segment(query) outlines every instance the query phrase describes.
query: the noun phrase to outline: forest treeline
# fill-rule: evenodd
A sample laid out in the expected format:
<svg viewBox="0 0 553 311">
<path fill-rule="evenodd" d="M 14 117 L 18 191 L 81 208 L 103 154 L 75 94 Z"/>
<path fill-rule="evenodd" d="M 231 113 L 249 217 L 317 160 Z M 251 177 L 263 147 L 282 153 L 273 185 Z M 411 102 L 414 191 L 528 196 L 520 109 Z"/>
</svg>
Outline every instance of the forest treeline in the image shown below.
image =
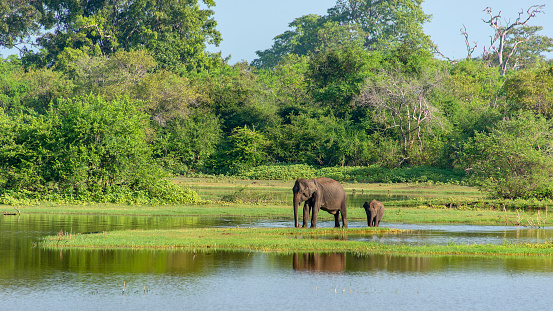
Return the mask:
<svg viewBox="0 0 553 311">
<path fill-rule="evenodd" d="M 421 29 L 432 17 L 423 13 L 420 0 L 338 0 L 325 16 L 309 15 L 296 18 L 285 33 L 275 37 L 273 47 L 257 52 L 258 58 L 251 63 L 240 62 L 233 65 L 219 53 L 208 53 L 205 45 L 222 41 L 213 16 L 214 1 L 188 1 L 118 0 L 107 2 L 56 0 L 24 1 L 1 6 L 0 43 L 3 47 L 20 47 L 21 55 L 0 59 L 0 187 L 4 202 L 27 197 L 46 199 L 122 202 L 195 202 L 200 200 L 192 191 L 176 187 L 165 178 L 172 174 L 220 174 L 259 178 L 295 178 L 302 174 L 317 176 L 316 169 L 341 180 L 380 182 L 422 181 L 467 183 L 478 187 L 498 198 L 553 199 L 553 62 L 544 56 L 553 49 L 553 39 L 538 34 L 542 27 L 526 25 L 532 17 L 543 12 L 544 6 L 533 6 L 518 16 L 518 25 L 501 25 L 490 10 L 490 36 L 499 36 L 498 43 L 479 56 L 473 56 L 474 49 L 467 45 L 467 58 L 455 60 L 439 58 L 439 49 Z M 15 18 L 25 11 L 27 19 Z"/>
</svg>

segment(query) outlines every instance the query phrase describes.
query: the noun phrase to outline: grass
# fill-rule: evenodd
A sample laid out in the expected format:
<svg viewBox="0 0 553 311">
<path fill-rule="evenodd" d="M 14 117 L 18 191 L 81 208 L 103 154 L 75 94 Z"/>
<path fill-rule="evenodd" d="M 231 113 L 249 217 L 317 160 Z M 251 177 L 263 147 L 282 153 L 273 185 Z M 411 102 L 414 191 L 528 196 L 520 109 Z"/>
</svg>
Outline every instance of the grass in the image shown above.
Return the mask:
<svg viewBox="0 0 553 311">
<path fill-rule="evenodd" d="M 531 244 L 475 245 L 425 245 L 419 246 L 379 244 L 347 240 L 347 236 L 358 236 L 380 234 L 402 234 L 402 231 L 366 228 L 304 230 L 292 228 L 258 229 L 248 228 L 159 230 L 147 231 L 142 230 L 113 232 L 85 235 L 60 235 L 46 238 L 41 245 L 56 248 L 133 248 L 222 249 L 281 252 L 339 252 L 399 254 L 454 255 L 491 255 L 496 256 L 551 255 L 551 243 Z M 67 205 L 47 203 L 28 206 L 0 206 L 0 210 L 18 210 L 22 213 L 78 214 L 105 215 L 233 217 L 265 219 L 289 219 L 291 228 L 293 223 L 293 216 L 291 200 L 293 181 L 256 181 L 226 178 L 222 179 L 206 178 L 178 178 L 174 182 L 184 184 L 199 193 L 203 200 L 203 204 L 153 205 L 98 204 Z M 390 223 L 433 223 L 499 225 L 519 225 L 542 226 L 548 224 L 547 209 L 541 211 L 528 208 L 504 209 L 501 202 L 487 201 L 476 189 L 458 185 L 412 184 L 379 184 L 343 183 L 349 198 L 353 193 L 384 197 L 405 196 L 403 200 L 383 200 L 386 210 L 383 220 Z M 348 220 L 366 221 L 365 211 L 348 198 Z M 332 221 L 334 216 L 321 211 L 318 221 Z"/>
<path fill-rule="evenodd" d="M 394 230 L 383 228 L 322 229 L 270 228 L 202 228 L 200 229 L 144 230 L 117 231 L 94 234 L 77 234 L 63 233 L 46 238 L 42 243 L 42 247 L 55 248 L 103 249 L 107 248 L 144 249 L 180 249 L 196 251 L 217 250 L 257 251 L 283 253 L 304 252 L 351 252 L 359 255 L 376 254 L 431 255 L 499 256 L 553 256 L 553 242 L 530 244 L 526 243 L 516 244 L 506 243 L 499 245 L 458 244 L 438 245 L 391 245 L 374 242 L 364 242 L 348 240 L 349 237 L 367 236 L 389 234 L 401 234 L 403 230 Z"/>
</svg>

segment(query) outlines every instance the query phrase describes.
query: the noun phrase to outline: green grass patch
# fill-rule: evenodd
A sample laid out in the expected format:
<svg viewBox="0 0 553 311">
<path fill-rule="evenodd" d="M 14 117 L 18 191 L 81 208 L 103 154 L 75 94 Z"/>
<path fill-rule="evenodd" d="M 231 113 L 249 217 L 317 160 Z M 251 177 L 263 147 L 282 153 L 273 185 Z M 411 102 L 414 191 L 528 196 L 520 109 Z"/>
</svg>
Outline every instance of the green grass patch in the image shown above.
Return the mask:
<svg viewBox="0 0 553 311">
<path fill-rule="evenodd" d="M 498 245 L 458 244 L 438 245 L 391 245 L 374 242 L 367 242 L 348 240 L 352 237 L 392 234 L 400 235 L 405 231 L 382 228 L 362 228 L 340 229 L 331 228 L 313 229 L 279 228 L 270 229 L 264 228 L 203 228 L 201 229 L 143 230 L 119 231 L 91 234 L 73 234 L 61 231 L 58 235 L 45 238 L 41 243 L 42 247 L 58 249 L 76 248 L 83 249 L 117 249 L 121 248 L 130 249 L 180 249 L 201 251 L 206 250 L 228 250 L 274 252 L 281 253 L 310 252 L 350 252 L 361 255 L 368 254 L 448 255 L 489 256 L 553 256 L 553 242 L 532 244 L 526 243 L 517 244 L 507 243 Z"/>
</svg>

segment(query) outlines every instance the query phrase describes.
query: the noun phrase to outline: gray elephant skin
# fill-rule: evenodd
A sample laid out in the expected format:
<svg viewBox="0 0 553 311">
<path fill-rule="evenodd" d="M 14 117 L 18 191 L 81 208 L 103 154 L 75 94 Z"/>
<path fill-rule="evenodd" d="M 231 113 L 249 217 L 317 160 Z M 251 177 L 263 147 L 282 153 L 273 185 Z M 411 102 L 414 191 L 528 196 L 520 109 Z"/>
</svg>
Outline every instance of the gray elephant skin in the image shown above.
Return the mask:
<svg viewBox="0 0 553 311">
<path fill-rule="evenodd" d="M 335 219 L 335 227 L 340 227 L 340 223 L 339 218 L 341 213 L 343 227 L 347 229 L 347 215 L 346 206 L 347 196 L 341 184 L 330 178 L 322 177 L 314 179 L 297 179 L 293 188 L 293 202 L 295 227 L 299 228 L 298 212 L 298 208 L 301 202 L 305 202 L 303 209 L 303 227 L 307 229 L 309 215 L 312 210 L 311 228 L 316 228 L 319 209 L 334 215 Z"/>
<path fill-rule="evenodd" d="M 384 213 L 384 205 L 380 202 L 376 200 L 373 199 L 370 203 L 366 202 L 365 202 L 363 206 L 365 210 L 367 215 L 368 225 L 370 227 L 379 227 L 380 222 L 383 217 Z"/>
</svg>

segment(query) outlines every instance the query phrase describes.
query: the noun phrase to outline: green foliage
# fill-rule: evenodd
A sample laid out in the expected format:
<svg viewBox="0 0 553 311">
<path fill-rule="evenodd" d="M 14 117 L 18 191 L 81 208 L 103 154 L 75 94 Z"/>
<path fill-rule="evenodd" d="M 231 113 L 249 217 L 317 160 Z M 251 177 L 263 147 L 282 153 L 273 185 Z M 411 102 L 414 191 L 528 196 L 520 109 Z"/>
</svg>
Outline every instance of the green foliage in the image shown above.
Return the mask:
<svg viewBox="0 0 553 311">
<path fill-rule="evenodd" d="M 223 66 L 218 69 L 196 75 L 191 75 L 190 78 L 195 80 L 195 85 L 202 95 L 202 100 L 206 100 L 202 104 L 212 109 L 217 115 L 221 121 L 223 131 L 229 135 L 234 128 L 246 126 L 253 126 L 258 129 L 262 130 L 268 126 L 277 122 L 275 117 L 276 107 L 269 101 L 262 100 L 265 95 L 265 90 L 259 82 L 257 77 L 247 63 L 238 63 L 232 66 Z"/>
<path fill-rule="evenodd" d="M 467 141 L 463 147 L 461 157 L 461 168 L 473 172 L 475 180 L 479 187 L 494 197 L 507 198 L 553 198 L 553 188 L 551 181 L 553 174 L 553 158 L 551 154 L 551 124 L 543 118 L 535 117 L 529 113 L 520 113 L 511 119 L 498 122 L 489 133 L 476 133 L 475 137 Z"/>
<path fill-rule="evenodd" d="M 348 133 L 346 129 L 345 124 L 335 117 L 315 116 L 307 114 L 301 114 L 296 116 L 290 115 L 289 117 L 291 123 L 268 129 L 268 137 L 272 143 L 270 148 L 273 155 L 277 161 L 287 163 L 304 163 L 318 165 L 334 165 L 343 164 L 347 155 L 345 149 L 351 147 L 347 139 Z"/>
<path fill-rule="evenodd" d="M 165 176 L 152 161 L 151 150 L 146 143 L 144 127 L 148 124 L 147 116 L 138 110 L 136 104 L 124 98 L 108 102 L 99 97 L 90 96 L 69 100 L 60 99 L 43 115 L 18 114 L 11 116 L 0 112 L 0 188 L 18 193 L 31 192 L 43 199 L 61 198 L 80 201 L 85 200 L 119 202 L 140 202 L 153 198 L 164 202 L 191 201 L 193 194 L 185 190 L 179 190 L 164 181 Z"/>
<path fill-rule="evenodd" d="M 177 174 L 182 174 L 186 171 L 187 167 L 196 168 L 201 168 L 205 165 L 208 158 L 214 154 L 221 139 L 221 131 L 218 119 L 211 112 L 200 109 L 195 109 L 187 117 L 177 117 L 167 122 L 165 126 L 157 128 L 153 147 L 155 156 L 161 160 L 164 164 L 163 166 Z"/>
<path fill-rule="evenodd" d="M 553 38 L 537 34 L 539 31 L 543 30 L 543 26 L 523 26 L 519 28 L 513 28 L 508 34 L 505 43 L 504 51 L 505 55 L 511 54 L 509 59 L 510 67 L 513 69 L 534 68 L 538 65 L 542 64 L 546 57 L 544 54 L 553 51 Z M 513 53 L 513 46 L 517 46 L 516 47 Z M 492 60 L 497 57 L 491 56 Z"/>
<path fill-rule="evenodd" d="M 320 167 L 301 164 L 284 164 L 282 165 L 270 165 L 260 166 L 244 170 L 238 176 L 248 179 L 271 180 L 293 180 L 299 178 L 308 178 L 328 177 L 339 181 L 346 182 L 383 183 L 407 183 L 464 184 L 466 175 L 465 172 L 447 169 L 440 169 L 433 167 L 398 168 L 388 169 L 378 166 L 359 167 L 351 166 Z"/>
<path fill-rule="evenodd" d="M 367 78 L 371 75 L 371 71 L 378 67 L 379 57 L 379 53 L 368 53 L 360 48 L 345 48 L 343 49 L 337 49 L 315 55 L 310 60 L 309 67 L 306 73 L 306 78 L 309 82 L 309 85 L 312 97 L 316 100 L 331 108 L 337 114 L 341 114 L 352 111 L 352 101 L 354 97 L 358 95 L 363 84 Z"/>
<path fill-rule="evenodd" d="M 22 0 L 20 1 L 2 1 L 0 4 L 0 16 L 3 16 L 0 20 L 0 46 L 11 48 L 20 44 L 29 43 L 31 37 L 39 34 L 42 27 L 45 26 L 50 27 L 55 21 L 55 16 L 50 12 L 44 12 L 42 1 Z"/>
<path fill-rule="evenodd" d="M 74 81 L 75 85 L 75 93 L 81 95 L 94 94 L 101 95 L 108 100 L 113 99 L 124 94 L 129 95 L 148 75 L 155 67 L 156 63 L 146 50 L 142 50 L 128 52 L 119 51 L 109 56 L 97 56 L 91 57 L 85 54 L 62 67 L 59 63 L 56 67 Z"/>
<path fill-rule="evenodd" d="M 314 14 L 309 14 L 296 19 L 288 25 L 293 30 L 289 30 L 275 37 L 273 46 L 269 49 L 256 52 L 258 59 L 252 61 L 252 66 L 259 68 L 271 68 L 276 66 L 284 59 L 288 56 L 295 55 L 302 56 L 330 51 L 338 48 L 362 46 L 364 40 L 363 36 L 363 32 L 359 32 L 355 27 L 346 27 L 335 21 L 329 20 L 327 16 L 322 17 Z"/>
<path fill-rule="evenodd" d="M 48 108 L 49 104 L 57 98 L 62 97 L 70 97 L 73 91 L 73 85 L 72 81 L 65 79 L 61 73 L 53 71 L 49 69 L 34 69 L 24 70 L 23 66 L 20 60 L 14 57 L 4 60 L 0 60 L 0 105 L 6 112 L 26 110 L 32 110 L 44 114 Z"/>
<path fill-rule="evenodd" d="M 505 85 L 505 92 L 507 103 L 507 109 L 513 113 L 521 109 L 531 111 L 537 114 L 542 115 L 550 119 L 553 117 L 553 67 L 536 70 L 522 71 L 517 72 L 506 80 Z"/>
<path fill-rule="evenodd" d="M 422 0 L 385 0 L 381 1 L 363 0 L 338 0 L 335 7 L 329 9 L 329 18 L 336 21 L 341 25 L 347 25 L 351 27 L 358 27 L 363 34 L 365 39 L 364 45 L 370 50 L 384 50 L 397 47 L 398 45 L 407 44 L 415 48 L 431 49 L 434 46 L 429 37 L 423 31 L 423 25 L 431 20 L 432 16 L 424 13 L 422 9 Z"/>
<path fill-rule="evenodd" d="M 369 1 L 365 0 L 345 1 L 339 0 L 335 7 L 328 9 L 328 15 L 322 16 L 311 14 L 297 18 L 288 25 L 291 29 L 275 37 L 273 46 L 269 49 L 255 52 L 259 58 L 252 62 L 252 66 L 259 68 L 271 68 L 276 66 L 288 55 L 315 55 L 319 53 L 326 53 L 337 49 L 364 48 L 371 50 L 385 51 L 401 45 L 408 45 L 413 48 L 420 48 L 428 50 L 434 46 L 430 39 L 423 31 L 423 24 L 429 21 L 431 17 L 422 11 L 422 0 L 397 0 Z"/>
<path fill-rule="evenodd" d="M 465 105 L 476 108 L 483 107 L 496 104 L 497 95 L 500 90 L 504 80 L 498 71 L 486 65 L 484 62 L 471 60 L 463 60 L 452 67 L 448 82 L 448 87 L 454 95 L 457 98 Z"/>
<path fill-rule="evenodd" d="M 306 111 L 312 106 L 312 100 L 309 94 L 308 82 L 305 76 L 308 66 L 309 58 L 305 56 L 289 55 L 284 58 L 275 68 L 259 70 L 257 72 L 260 82 L 266 88 L 271 90 L 270 95 L 265 97 L 267 101 L 275 103 L 279 108 L 279 115 L 284 118 L 288 115 Z"/>
<path fill-rule="evenodd" d="M 38 55 L 45 60 L 48 65 L 59 65 L 62 69 L 68 66 L 74 61 L 85 56 L 94 57 L 112 54 L 120 50 L 128 51 L 139 48 L 148 49 L 161 68 L 182 74 L 188 71 L 215 67 L 224 62 L 220 54 L 212 54 L 205 50 L 207 44 L 219 45 L 221 38 L 220 34 L 216 29 L 216 22 L 212 19 L 213 11 L 208 9 L 216 4 L 213 0 L 204 0 L 200 1 L 208 8 L 201 8 L 198 0 L 185 1 L 171 0 L 158 1 L 150 0 L 141 0 L 131 1 L 121 0 L 96 2 L 83 5 L 72 0 L 46 1 L 25 2 L 20 5 L 8 5 L 8 11 L 27 16 L 23 23 L 7 20 L 8 26 L 19 26 L 0 32 L 8 36 L 0 44 L 11 47 L 15 39 L 30 40 L 41 28 L 45 30 L 45 34 L 37 39 L 37 44 L 45 49 L 37 53 L 30 51 L 26 54 L 26 58 L 33 58 Z"/>
<path fill-rule="evenodd" d="M 250 129 L 247 126 L 235 128 L 228 137 L 227 142 L 212 159 L 211 167 L 218 172 L 235 174 L 244 168 L 254 167 L 269 161 L 267 151 L 269 142 L 263 133 L 255 130 L 255 128 Z"/>
<path fill-rule="evenodd" d="M 421 28 L 431 17 L 423 13 L 420 0 L 339 0 L 326 16 L 307 15 L 294 19 L 288 31 L 276 37 L 273 47 L 260 53 L 251 66 L 244 62 L 229 66 L 220 54 L 207 53 L 204 46 L 221 42 L 211 9 L 213 0 L 168 1 L 140 0 L 90 1 L 84 6 L 73 0 L 24 1 L 0 3 L 4 19 L 0 24 L 0 45 L 9 46 L 24 42 L 42 30 L 47 32 L 37 40 L 41 50 L 23 51 L 23 56 L 0 60 L 0 188 L 5 201 L 30 200 L 83 200 L 127 202 L 196 200 L 164 181 L 165 171 L 177 174 L 208 173 L 286 179 L 301 177 L 331 176 L 341 180 L 359 180 L 377 182 L 464 182 L 460 176 L 444 168 L 469 169 L 479 187 L 498 197 L 551 198 L 549 144 L 553 70 L 544 64 L 544 53 L 551 48 L 550 38 L 536 35 L 540 27 L 519 27 L 509 33 L 503 53 L 513 52 L 508 62 L 518 70 L 503 76 L 489 59 L 468 59 L 455 62 L 438 61 L 431 53 L 432 44 Z"/>
</svg>

